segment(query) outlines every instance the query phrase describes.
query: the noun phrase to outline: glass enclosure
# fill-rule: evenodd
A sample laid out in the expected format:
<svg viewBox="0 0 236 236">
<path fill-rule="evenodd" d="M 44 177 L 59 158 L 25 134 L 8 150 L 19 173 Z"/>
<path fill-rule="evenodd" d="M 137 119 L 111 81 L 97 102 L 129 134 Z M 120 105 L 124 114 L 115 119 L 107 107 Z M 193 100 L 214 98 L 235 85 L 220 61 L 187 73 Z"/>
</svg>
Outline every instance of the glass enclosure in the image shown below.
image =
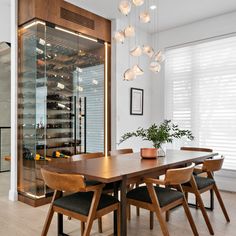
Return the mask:
<svg viewBox="0 0 236 236">
<path fill-rule="evenodd" d="M 19 145 L 18 149 L 19 165 L 19 191 L 34 198 L 44 197 L 50 190 L 45 187 L 40 171 L 41 166 L 53 161 L 62 161 L 74 154 L 92 152 L 104 151 L 104 80 L 105 48 L 104 43 L 85 37 L 73 32 L 57 27 L 51 27 L 40 21 L 35 21 L 26 25 L 19 30 L 19 86 L 18 103 Z"/>
</svg>

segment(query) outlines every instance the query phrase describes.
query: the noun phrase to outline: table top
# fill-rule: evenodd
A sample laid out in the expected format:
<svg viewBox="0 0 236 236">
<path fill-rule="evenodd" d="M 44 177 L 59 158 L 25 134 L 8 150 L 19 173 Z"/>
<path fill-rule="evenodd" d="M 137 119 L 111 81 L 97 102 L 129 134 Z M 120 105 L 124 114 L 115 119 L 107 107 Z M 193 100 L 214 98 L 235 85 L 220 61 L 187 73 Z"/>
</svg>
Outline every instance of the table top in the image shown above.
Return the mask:
<svg viewBox="0 0 236 236">
<path fill-rule="evenodd" d="M 44 168 L 58 173 L 71 174 L 80 174 L 92 179 L 106 183 L 112 182 L 120 180 L 125 176 L 128 178 L 131 178 L 146 174 L 147 173 L 164 170 L 175 167 L 179 165 L 187 164 L 196 161 L 201 161 L 214 156 L 218 155 L 217 153 L 201 152 L 190 151 L 170 150 L 166 150 L 166 157 L 159 157 L 155 159 L 141 159 L 140 153 L 124 154 L 115 156 L 91 159 L 76 161 L 71 161 L 64 163 L 53 163 Z"/>
</svg>

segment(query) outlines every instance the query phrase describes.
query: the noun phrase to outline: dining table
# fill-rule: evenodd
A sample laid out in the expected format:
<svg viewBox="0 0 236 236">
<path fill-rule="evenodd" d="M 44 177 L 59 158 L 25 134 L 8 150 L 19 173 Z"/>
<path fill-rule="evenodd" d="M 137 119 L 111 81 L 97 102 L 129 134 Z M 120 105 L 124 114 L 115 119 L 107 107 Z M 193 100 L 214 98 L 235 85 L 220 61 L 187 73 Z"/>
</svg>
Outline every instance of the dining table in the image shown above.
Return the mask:
<svg viewBox="0 0 236 236">
<path fill-rule="evenodd" d="M 78 174 L 82 175 L 86 178 L 104 183 L 114 183 L 114 196 L 118 197 L 118 189 L 120 192 L 121 214 L 120 230 L 121 236 L 127 236 L 127 217 L 126 213 L 127 201 L 126 197 L 127 187 L 130 183 L 134 183 L 140 180 L 140 181 L 145 177 L 157 177 L 164 174 L 168 169 L 182 167 L 194 162 L 198 163 L 206 159 L 211 158 L 219 154 L 216 153 L 175 150 L 168 150 L 167 148 L 165 156 L 152 159 L 143 159 L 139 153 L 122 154 L 115 156 L 107 156 L 100 158 L 88 159 L 84 160 L 55 163 L 50 164 L 45 168 L 51 171 L 64 174 Z M 59 224 L 58 231 L 59 229 L 58 235 L 65 235 L 63 232 L 63 227 Z M 116 214 L 114 214 L 114 232 L 117 233 Z"/>
</svg>

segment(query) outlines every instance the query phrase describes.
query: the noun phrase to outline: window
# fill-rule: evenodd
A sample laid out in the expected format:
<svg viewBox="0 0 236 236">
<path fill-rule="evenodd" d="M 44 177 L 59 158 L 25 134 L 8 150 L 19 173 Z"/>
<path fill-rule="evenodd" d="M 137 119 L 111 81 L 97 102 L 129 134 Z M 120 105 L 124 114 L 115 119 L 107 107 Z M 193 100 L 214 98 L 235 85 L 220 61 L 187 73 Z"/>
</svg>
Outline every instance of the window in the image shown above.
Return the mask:
<svg viewBox="0 0 236 236">
<path fill-rule="evenodd" d="M 193 146 L 208 147 L 225 156 L 224 169 L 236 169 L 236 36 L 223 38 L 212 41 L 204 41 L 200 43 L 188 45 L 180 48 L 170 49 L 166 51 L 165 79 L 165 88 L 166 92 L 165 107 L 166 117 L 172 120 L 182 128 L 191 129 L 195 137 L 195 141 L 192 144 Z"/>
</svg>

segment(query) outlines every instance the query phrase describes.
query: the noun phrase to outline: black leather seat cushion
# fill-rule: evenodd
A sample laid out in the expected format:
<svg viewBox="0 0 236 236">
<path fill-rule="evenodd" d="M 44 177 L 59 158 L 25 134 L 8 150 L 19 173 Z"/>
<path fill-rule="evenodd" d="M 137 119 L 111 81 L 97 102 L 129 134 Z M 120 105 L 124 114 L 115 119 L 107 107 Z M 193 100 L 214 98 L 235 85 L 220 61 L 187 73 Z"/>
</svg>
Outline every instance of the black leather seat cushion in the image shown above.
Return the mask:
<svg viewBox="0 0 236 236">
<path fill-rule="evenodd" d="M 183 193 L 179 192 L 180 191 L 173 190 L 169 188 L 154 187 L 157 197 L 159 201 L 160 207 L 161 207 L 165 206 L 174 201 L 179 199 L 183 198 Z M 143 187 L 139 187 L 132 190 L 127 193 L 127 198 L 144 202 L 151 203 L 151 199 L 149 195 L 148 190 L 146 186 L 141 186 Z"/>
<path fill-rule="evenodd" d="M 62 197 L 54 201 L 54 205 L 71 211 L 84 215 L 88 216 L 93 196 L 93 192 L 79 192 L 73 194 Z M 98 205 L 97 210 L 99 210 L 119 202 L 117 199 L 112 196 L 104 194 L 102 194 Z"/>
<path fill-rule="evenodd" d="M 200 190 L 211 185 L 215 183 L 214 179 L 204 177 L 198 176 L 194 176 L 198 189 Z M 189 186 L 190 186 L 190 182 L 188 182 L 182 185 Z"/>
</svg>

